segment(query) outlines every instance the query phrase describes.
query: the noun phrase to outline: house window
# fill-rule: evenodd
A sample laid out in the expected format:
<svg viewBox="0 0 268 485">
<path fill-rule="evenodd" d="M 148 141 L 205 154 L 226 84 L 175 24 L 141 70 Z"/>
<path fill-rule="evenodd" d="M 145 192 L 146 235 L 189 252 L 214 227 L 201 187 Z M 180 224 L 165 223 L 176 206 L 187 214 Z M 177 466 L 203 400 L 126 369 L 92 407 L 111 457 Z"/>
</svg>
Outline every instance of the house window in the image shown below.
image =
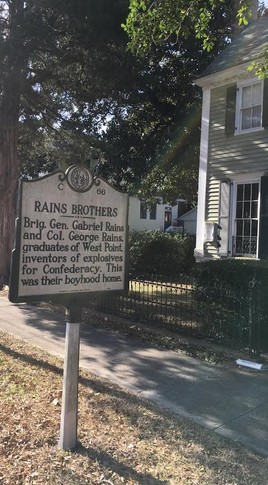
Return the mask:
<svg viewBox="0 0 268 485">
<path fill-rule="evenodd" d="M 236 132 L 243 132 L 251 130 L 256 130 L 262 128 L 262 116 L 263 94 L 263 81 L 258 81 L 252 82 L 252 80 L 242 84 L 238 84 L 237 92 L 236 115 Z"/>
<path fill-rule="evenodd" d="M 145 202 L 146 201 L 140 201 L 140 219 L 147 219 L 147 206 Z"/>
<path fill-rule="evenodd" d="M 268 79 L 264 79 L 263 81 L 258 81 L 256 78 L 228 86 L 226 92 L 225 130 L 226 137 L 232 136 L 239 133 L 245 133 L 258 130 L 268 127 Z"/>
<path fill-rule="evenodd" d="M 155 203 L 154 205 L 150 207 L 149 214 L 150 219 L 152 220 L 156 220 L 156 209 L 157 207 Z"/>
<path fill-rule="evenodd" d="M 152 220 L 156 220 L 157 212 L 157 204 L 151 205 L 149 209 L 145 201 L 140 201 L 140 219 L 148 220 L 148 219 Z"/>
<path fill-rule="evenodd" d="M 252 183 L 237 183 L 235 187 L 234 208 L 233 235 L 232 239 L 233 241 L 233 256 L 244 256 L 253 257 L 257 255 L 259 224 L 259 199 L 260 187 L 258 182 Z"/>
</svg>

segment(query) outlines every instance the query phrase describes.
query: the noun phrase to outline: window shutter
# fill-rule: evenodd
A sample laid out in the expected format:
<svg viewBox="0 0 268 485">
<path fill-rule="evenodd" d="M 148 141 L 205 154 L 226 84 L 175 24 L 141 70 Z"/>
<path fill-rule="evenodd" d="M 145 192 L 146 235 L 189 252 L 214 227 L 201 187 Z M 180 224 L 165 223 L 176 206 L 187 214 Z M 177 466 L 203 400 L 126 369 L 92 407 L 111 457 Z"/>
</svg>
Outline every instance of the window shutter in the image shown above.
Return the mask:
<svg viewBox="0 0 268 485">
<path fill-rule="evenodd" d="M 236 105 L 236 101 L 237 87 L 238 86 L 234 85 L 227 88 L 226 99 L 226 103 L 225 124 L 225 133 L 228 137 L 229 136 L 233 135 L 235 131 L 235 123 Z"/>
<path fill-rule="evenodd" d="M 261 196 L 260 217 L 259 240 L 259 258 L 263 258 L 268 257 L 268 176 L 263 176 L 261 179 Z"/>
<path fill-rule="evenodd" d="M 263 96 L 263 127 L 268 127 L 268 79 L 264 79 Z"/>
<path fill-rule="evenodd" d="M 221 228 L 219 233 L 221 238 L 220 242 L 220 246 L 218 250 L 219 255 L 227 257 L 229 255 L 228 251 L 229 241 L 229 223 L 230 201 L 230 181 L 222 181 L 220 184 L 220 193 L 219 216 L 219 224 Z"/>
</svg>

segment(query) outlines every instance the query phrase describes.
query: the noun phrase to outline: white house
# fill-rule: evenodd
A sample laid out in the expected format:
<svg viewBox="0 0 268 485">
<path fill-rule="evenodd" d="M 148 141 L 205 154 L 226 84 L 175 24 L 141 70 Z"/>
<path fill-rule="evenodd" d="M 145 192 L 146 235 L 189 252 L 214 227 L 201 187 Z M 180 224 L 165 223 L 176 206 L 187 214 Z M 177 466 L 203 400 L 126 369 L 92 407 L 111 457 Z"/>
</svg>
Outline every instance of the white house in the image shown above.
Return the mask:
<svg viewBox="0 0 268 485">
<path fill-rule="evenodd" d="M 197 214 L 197 210 L 196 208 L 192 208 L 192 209 L 184 214 L 178 218 L 177 223 L 177 227 L 181 227 L 181 232 L 184 233 L 192 234 L 196 234 Z"/>
<path fill-rule="evenodd" d="M 244 257 L 258 259 L 268 257 L 268 79 L 260 79 L 248 69 L 268 45 L 268 15 L 264 16 L 248 25 L 232 42 L 208 67 L 196 82 L 202 88 L 203 94 L 199 179 L 196 246 L 195 255 L 197 260 L 233 257 Z"/>
<path fill-rule="evenodd" d="M 163 231 L 172 225 L 176 225 L 178 217 L 183 213 L 185 206 L 185 201 L 179 200 L 175 205 L 156 203 L 154 207 L 147 206 L 145 202 L 136 197 L 130 196 L 129 201 L 129 226 L 130 230 L 159 230 Z"/>
</svg>

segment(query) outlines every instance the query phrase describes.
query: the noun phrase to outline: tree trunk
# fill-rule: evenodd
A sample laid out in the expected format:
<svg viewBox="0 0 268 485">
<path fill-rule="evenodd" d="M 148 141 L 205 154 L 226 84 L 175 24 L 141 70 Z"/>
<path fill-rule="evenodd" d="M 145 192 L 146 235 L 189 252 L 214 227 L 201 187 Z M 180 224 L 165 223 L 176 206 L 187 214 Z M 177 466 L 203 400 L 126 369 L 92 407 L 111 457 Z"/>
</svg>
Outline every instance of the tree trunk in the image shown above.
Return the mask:
<svg viewBox="0 0 268 485">
<path fill-rule="evenodd" d="M 18 180 L 17 144 L 18 140 L 19 113 L 22 75 L 22 65 L 23 61 L 21 56 L 18 43 L 20 42 L 17 30 L 23 15 L 23 0 L 14 0 L 9 3 L 9 29 L 7 43 L 7 52 L 6 61 L 3 66 L 5 71 L 1 73 L 2 80 L 1 85 L 0 114 L 0 288 L 9 281 L 10 261 L 14 238 L 14 228 L 16 212 L 16 204 Z"/>
<path fill-rule="evenodd" d="M 4 98 L 0 110 L 0 288 L 9 281 L 9 274 L 11 254 L 14 237 L 14 227 L 16 212 L 16 201 L 18 178 L 17 148 L 18 130 L 18 96 L 11 92 L 10 87 L 4 94 Z"/>
<path fill-rule="evenodd" d="M 249 20 L 251 23 L 251 21 L 253 22 L 257 20 L 258 16 L 259 1 L 257 0 L 251 0 L 251 16 Z"/>
</svg>

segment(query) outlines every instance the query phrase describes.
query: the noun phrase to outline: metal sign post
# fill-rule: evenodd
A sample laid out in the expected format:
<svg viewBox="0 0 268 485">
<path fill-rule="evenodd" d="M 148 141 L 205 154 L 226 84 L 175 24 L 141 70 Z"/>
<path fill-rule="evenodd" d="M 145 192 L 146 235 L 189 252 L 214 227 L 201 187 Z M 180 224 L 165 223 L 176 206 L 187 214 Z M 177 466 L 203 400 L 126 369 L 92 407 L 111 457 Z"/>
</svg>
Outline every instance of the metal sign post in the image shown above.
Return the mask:
<svg viewBox="0 0 268 485">
<path fill-rule="evenodd" d="M 77 441 L 78 404 L 78 389 L 79 367 L 80 333 L 80 326 L 82 319 L 82 311 L 81 306 L 72 308 L 66 312 L 66 327 L 65 350 L 63 385 L 61 421 L 59 447 L 64 450 L 72 450 L 76 447 Z"/>
</svg>

